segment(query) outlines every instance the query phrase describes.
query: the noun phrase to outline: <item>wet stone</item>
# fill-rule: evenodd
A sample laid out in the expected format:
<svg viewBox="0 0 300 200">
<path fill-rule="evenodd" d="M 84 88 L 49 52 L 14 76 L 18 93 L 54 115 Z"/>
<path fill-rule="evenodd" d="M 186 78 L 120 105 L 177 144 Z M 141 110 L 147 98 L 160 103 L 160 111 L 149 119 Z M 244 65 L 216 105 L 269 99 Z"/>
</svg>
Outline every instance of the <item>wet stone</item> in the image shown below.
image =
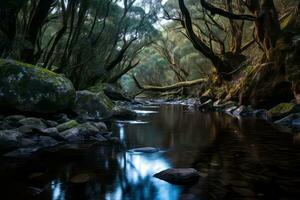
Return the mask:
<svg viewBox="0 0 300 200">
<path fill-rule="evenodd" d="M 129 150 L 130 152 L 135 153 L 155 153 L 159 151 L 159 150 L 158 148 L 150 147 L 140 147 L 142 148 L 137 148 Z"/>
<path fill-rule="evenodd" d="M 196 169 L 190 168 L 171 168 L 166 170 L 165 170 L 158 173 L 153 176 L 155 177 L 173 184 L 185 185 L 192 184 L 197 182 L 200 176 Z"/>
</svg>

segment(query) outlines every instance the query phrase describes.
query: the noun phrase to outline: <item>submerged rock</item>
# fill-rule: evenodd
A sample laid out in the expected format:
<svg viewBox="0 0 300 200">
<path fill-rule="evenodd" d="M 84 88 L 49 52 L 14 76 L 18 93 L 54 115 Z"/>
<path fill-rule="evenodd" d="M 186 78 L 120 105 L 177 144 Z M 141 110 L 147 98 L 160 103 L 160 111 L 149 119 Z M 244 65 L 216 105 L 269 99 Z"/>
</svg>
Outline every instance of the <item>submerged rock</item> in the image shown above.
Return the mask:
<svg viewBox="0 0 300 200">
<path fill-rule="evenodd" d="M 31 155 L 39 150 L 40 149 L 35 147 L 31 148 L 33 147 L 29 147 L 27 148 L 20 148 L 11 152 L 4 154 L 5 157 L 16 158 L 24 157 L 28 157 L 31 156 Z"/>
<path fill-rule="evenodd" d="M 288 115 L 288 116 L 274 122 L 274 123 L 278 125 L 289 126 L 293 125 L 294 120 L 300 119 L 300 113 L 296 113 L 298 114 L 294 114 Z"/>
<path fill-rule="evenodd" d="M 27 64 L 11 60 L 0 60 L 0 107 L 4 109 L 14 109 L 22 111 L 41 113 L 52 113 L 69 108 L 70 104 L 74 101 L 75 95 L 75 91 L 71 81 L 66 78 L 65 77 L 42 68 Z"/>
<path fill-rule="evenodd" d="M 94 176 L 90 174 L 82 173 L 84 174 L 80 174 L 76 175 L 70 179 L 70 182 L 76 184 L 82 184 L 88 182 L 92 179 L 93 179 Z"/>
<path fill-rule="evenodd" d="M 173 184 L 185 185 L 186 184 L 192 184 L 198 181 L 198 180 L 200 176 L 196 169 L 190 168 L 172 168 L 165 170 L 158 173 L 153 176 Z"/>
<path fill-rule="evenodd" d="M 129 150 L 130 152 L 141 153 L 154 153 L 159 151 L 159 150 L 158 148 L 150 147 L 140 147 L 142 148 L 137 148 Z"/>
</svg>

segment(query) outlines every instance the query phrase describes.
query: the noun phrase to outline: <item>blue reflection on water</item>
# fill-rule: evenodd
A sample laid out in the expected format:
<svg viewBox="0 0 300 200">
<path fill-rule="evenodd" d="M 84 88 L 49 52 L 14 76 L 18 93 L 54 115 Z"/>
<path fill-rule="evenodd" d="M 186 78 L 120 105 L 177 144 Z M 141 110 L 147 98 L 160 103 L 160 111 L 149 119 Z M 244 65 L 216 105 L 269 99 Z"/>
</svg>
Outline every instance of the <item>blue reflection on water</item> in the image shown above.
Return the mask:
<svg viewBox="0 0 300 200">
<path fill-rule="evenodd" d="M 168 183 L 155 178 L 152 176 L 156 173 L 171 167 L 170 163 L 159 153 L 151 154 L 132 154 L 127 152 L 119 156 L 118 160 L 120 168 L 124 170 L 120 177 L 121 181 L 116 185 L 114 190 L 110 193 L 107 193 L 106 198 L 107 200 L 140 199 L 163 200 L 173 200 L 178 199 L 180 194 L 181 190 L 179 186 L 172 185 Z M 136 191 L 131 191 L 130 189 L 134 189 Z"/>
<path fill-rule="evenodd" d="M 52 196 L 52 200 L 63 200 L 65 199 L 65 195 L 63 190 L 62 187 L 62 183 L 58 180 L 53 181 L 51 182 Z"/>
</svg>

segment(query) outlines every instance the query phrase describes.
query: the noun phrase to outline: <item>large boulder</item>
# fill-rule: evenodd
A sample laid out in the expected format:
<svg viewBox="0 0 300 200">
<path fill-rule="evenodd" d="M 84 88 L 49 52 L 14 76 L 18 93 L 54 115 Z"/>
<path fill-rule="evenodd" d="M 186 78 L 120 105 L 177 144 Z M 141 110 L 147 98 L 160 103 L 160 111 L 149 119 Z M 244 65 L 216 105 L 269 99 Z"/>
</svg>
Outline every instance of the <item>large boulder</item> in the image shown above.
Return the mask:
<svg viewBox="0 0 300 200">
<path fill-rule="evenodd" d="M 107 118 L 111 116 L 112 115 L 111 111 L 113 107 L 113 105 L 109 98 L 104 94 L 100 92 L 96 93 L 86 90 L 82 91 L 77 91 L 76 94 L 76 98 L 74 103 L 72 107 L 72 111 L 83 118 L 88 119 L 92 119 Z"/>
<path fill-rule="evenodd" d="M 24 111 L 39 113 L 52 113 L 69 108 L 75 97 L 75 90 L 70 80 L 69 80 L 63 76 L 42 68 L 27 64 L 11 60 L 0 60 L 0 108 L 5 109 L 14 109 Z"/>
</svg>

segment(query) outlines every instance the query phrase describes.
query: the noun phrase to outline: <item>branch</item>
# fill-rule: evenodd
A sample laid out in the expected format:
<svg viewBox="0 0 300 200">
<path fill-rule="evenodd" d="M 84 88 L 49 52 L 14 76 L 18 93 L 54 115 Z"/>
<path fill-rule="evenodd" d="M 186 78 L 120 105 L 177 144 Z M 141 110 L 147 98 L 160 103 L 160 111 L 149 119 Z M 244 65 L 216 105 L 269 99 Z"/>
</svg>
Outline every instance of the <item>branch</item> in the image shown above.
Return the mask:
<svg viewBox="0 0 300 200">
<path fill-rule="evenodd" d="M 238 20 L 242 20 L 255 21 L 256 19 L 257 18 L 251 15 L 240 15 L 232 13 L 226 11 L 216 7 L 211 4 L 207 3 L 205 0 L 201 0 L 201 3 L 202 7 L 211 12 L 212 15 L 217 14 L 224 17 L 231 19 Z"/>
<path fill-rule="evenodd" d="M 203 83 L 207 81 L 207 79 L 203 78 L 202 79 L 198 79 L 191 81 L 179 82 L 175 84 L 167 86 L 161 86 L 163 87 L 157 86 L 142 86 L 136 78 L 134 75 L 133 78 L 136 84 L 140 89 L 148 91 L 153 91 L 162 92 L 170 90 L 174 90 L 175 89 L 189 87 Z"/>
</svg>

